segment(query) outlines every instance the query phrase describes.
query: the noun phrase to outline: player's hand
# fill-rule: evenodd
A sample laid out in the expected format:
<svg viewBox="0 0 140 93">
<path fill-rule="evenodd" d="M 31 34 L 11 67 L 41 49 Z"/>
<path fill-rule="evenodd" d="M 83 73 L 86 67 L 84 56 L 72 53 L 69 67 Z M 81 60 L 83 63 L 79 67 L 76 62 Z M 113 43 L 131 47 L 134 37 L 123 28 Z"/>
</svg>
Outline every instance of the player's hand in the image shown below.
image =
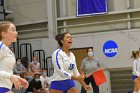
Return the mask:
<svg viewBox="0 0 140 93">
<path fill-rule="evenodd" d="M 83 81 L 85 77 L 82 73 L 81 76 L 80 74 L 77 78 L 78 81 Z"/>
<path fill-rule="evenodd" d="M 28 88 L 29 85 L 27 81 L 24 79 L 20 77 L 18 78 L 20 82 L 25 89 Z"/>
<path fill-rule="evenodd" d="M 80 74 L 80 75 L 83 81 L 85 78 L 86 77 L 82 74 Z"/>
<path fill-rule="evenodd" d="M 13 75 L 11 75 L 10 78 L 11 82 L 14 84 L 16 89 L 20 89 L 21 85 L 21 84 L 17 76 Z"/>
<path fill-rule="evenodd" d="M 97 71 L 100 71 L 104 69 L 101 67 L 97 69 L 99 70 Z"/>
<path fill-rule="evenodd" d="M 84 86 L 84 89 L 87 91 L 91 90 L 91 87 L 89 85 L 85 85 L 87 86 Z"/>
</svg>

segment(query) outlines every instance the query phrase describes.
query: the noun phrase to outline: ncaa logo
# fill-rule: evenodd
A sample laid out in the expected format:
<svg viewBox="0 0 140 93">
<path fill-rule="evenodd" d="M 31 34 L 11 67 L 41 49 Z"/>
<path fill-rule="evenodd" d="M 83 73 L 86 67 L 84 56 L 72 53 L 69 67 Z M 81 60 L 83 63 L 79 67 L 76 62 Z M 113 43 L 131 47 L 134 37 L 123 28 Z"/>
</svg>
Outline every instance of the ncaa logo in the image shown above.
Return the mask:
<svg viewBox="0 0 140 93">
<path fill-rule="evenodd" d="M 117 43 L 112 40 L 108 40 L 110 41 L 106 41 L 103 46 L 103 53 L 108 57 L 113 57 L 117 54 L 118 50 L 118 45 L 116 44 Z"/>
</svg>

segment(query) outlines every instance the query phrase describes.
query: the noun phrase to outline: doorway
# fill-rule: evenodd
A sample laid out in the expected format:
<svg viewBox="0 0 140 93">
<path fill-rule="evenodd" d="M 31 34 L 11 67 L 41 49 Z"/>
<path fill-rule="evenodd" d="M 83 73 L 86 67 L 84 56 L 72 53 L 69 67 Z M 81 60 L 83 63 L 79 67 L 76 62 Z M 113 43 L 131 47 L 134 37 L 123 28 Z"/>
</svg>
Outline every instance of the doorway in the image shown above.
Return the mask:
<svg viewBox="0 0 140 93">
<path fill-rule="evenodd" d="M 76 62 L 77 66 L 79 72 L 80 70 L 80 66 L 82 61 L 86 56 L 87 58 L 87 49 L 89 48 L 93 48 L 91 47 L 87 47 L 83 48 L 74 48 L 70 50 L 70 51 L 74 53 L 76 60 Z"/>
</svg>

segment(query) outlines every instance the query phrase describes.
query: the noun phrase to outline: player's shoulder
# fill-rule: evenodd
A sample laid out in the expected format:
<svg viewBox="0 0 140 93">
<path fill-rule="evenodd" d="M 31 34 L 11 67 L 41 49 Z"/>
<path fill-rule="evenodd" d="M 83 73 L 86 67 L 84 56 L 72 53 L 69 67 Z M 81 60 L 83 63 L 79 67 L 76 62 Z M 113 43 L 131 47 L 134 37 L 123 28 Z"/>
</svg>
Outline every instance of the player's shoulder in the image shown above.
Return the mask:
<svg viewBox="0 0 140 93">
<path fill-rule="evenodd" d="M 61 48 L 56 49 L 53 53 L 53 55 L 56 55 L 63 54 L 63 52 Z"/>
<path fill-rule="evenodd" d="M 70 56 L 75 57 L 74 53 L 70 51 Z"/>
<path fill-rule="evenodd" d="M 2 42 L 0 42 L 0 50 L 6 50 L 7 49 L 4 43 Z"/>
<path fill-rule="evenodd" d="M 86 57 L 81 61 L 85 62 L 87 59 L 88 61 L 88 57 Z"/>
<path fill-rule="evenodd" d="M 0 42 L 0 48 L 1 50 L 4 45 L 4 43 L 2 42 Z"/>
</svg>

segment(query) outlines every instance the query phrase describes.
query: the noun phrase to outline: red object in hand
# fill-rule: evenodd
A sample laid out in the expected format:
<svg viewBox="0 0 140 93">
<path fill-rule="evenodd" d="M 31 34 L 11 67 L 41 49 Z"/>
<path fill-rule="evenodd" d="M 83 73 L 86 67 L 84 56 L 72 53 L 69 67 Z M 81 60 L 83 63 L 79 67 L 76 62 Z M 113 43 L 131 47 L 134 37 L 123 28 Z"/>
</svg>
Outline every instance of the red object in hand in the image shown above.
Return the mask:
<svg viewBox="0 0 140 93">
<path fill-rule="evenodd" d="M 97 86 L 98 86 L 106 82 L 107 82 L 107 80 L 104 73 L 104 70 L 99 70 L 93 73 L 93 77 L 95 81 Z"/>
</svg>

